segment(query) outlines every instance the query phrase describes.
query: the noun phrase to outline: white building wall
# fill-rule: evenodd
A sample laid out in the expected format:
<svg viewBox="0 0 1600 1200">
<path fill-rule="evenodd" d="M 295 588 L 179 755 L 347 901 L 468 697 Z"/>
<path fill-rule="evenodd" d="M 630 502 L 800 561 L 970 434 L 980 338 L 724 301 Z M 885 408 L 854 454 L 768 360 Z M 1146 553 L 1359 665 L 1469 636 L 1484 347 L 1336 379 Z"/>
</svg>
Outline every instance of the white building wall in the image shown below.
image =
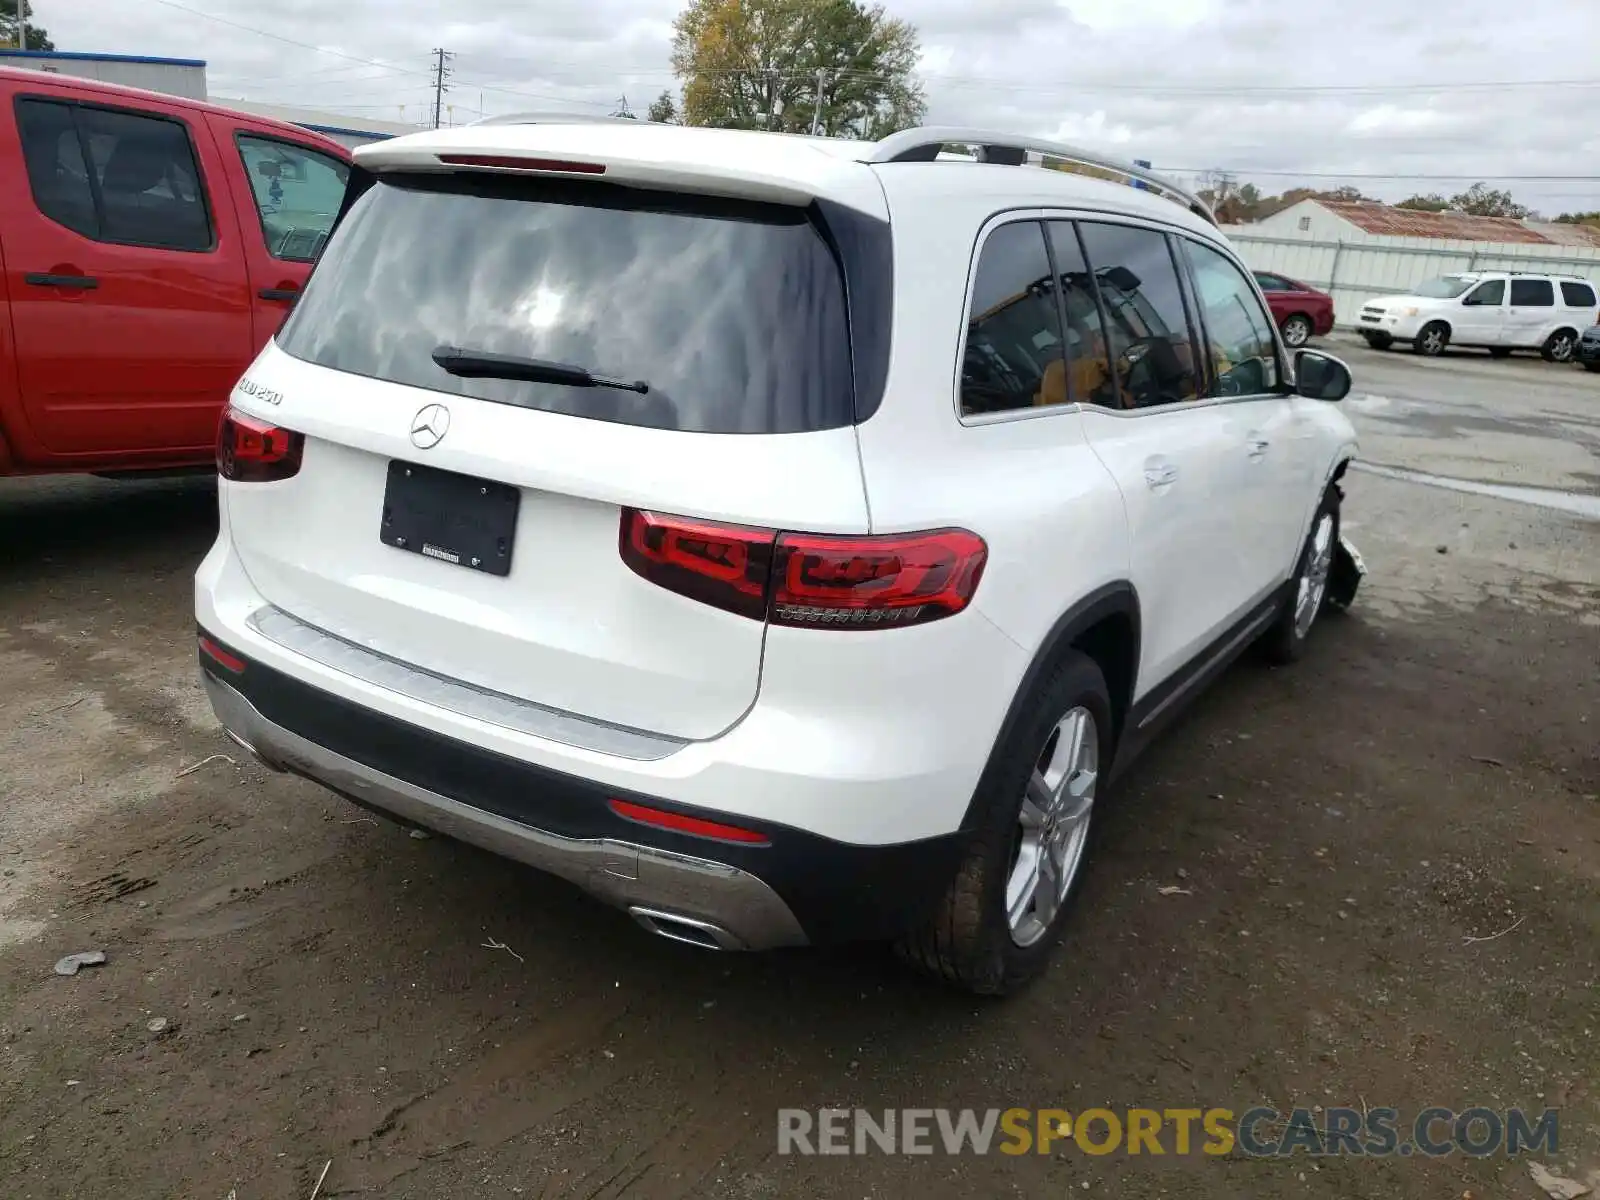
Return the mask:
<svg viewBox="0 0 1600 1200">
<path fill-rule="evenodd" d="M 1332 294 L 1337 321 L 1340 325 L 1353 325 L 1362 304 L 1376 296 L 1405 292 L 1421 281 L 1439 275 L 1468 270 L 1514 270 L 1573 275 L 1600 282 L 1600 248 L 1474 242 L 1368 234 L 1334 218 L 1349 231 L 1334 237 L 1317 237 L 1290 224 L 1294 232 L 1273 231 L 1268 221 L 1222 228 L 1249 268 L 1280 273 Z"/>
<path fill-rule="evenodd" d="M 133 87 L 203 101 L 207 99 L 206 65 L 203 61 L 150 59 L 129 56 L 78 54 L 55 52 L 20 52 L 0 50 L 0 65 Z"/>
<path fill-rule="evenodd" d="M 1358 227 L 1308 197 L 1254 224 L 1251 227 L 1271 234 L 1315 240 L 1334 240 L 1360 231 Z"/>
</svg>

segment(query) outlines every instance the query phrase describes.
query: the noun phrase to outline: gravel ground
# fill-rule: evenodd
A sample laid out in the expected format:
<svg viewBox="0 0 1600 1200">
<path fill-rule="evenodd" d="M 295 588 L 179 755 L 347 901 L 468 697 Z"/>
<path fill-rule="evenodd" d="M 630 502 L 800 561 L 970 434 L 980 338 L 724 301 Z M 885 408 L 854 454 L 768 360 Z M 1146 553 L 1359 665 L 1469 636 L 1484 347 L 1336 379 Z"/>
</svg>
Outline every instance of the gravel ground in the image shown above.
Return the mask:
<svg viewBox="0 0 1600 1200">
<path fill-rule="evenodd" d="M 9 481 L 0 491 L 0 1008 L 0 1196 L 275 1198 L 320 1195 L 614 1197 L 1122 1195 L 1212 1197 L 1540 1197 L 1525 1160 L 1089 1157 L 1070 1145 L 1022 1157 L 801 1157 L 776 1154 L 777 1108 L 1226 1106 L 1559 1107 L 1561 1151 L 1539 1160 L 1578 1179 L 1600 1167 L 1600 760 L 1600 524 L 1558 509 L 1371 474 L 1351 474 L 1345 523 L 1373 572 L 1354 613 L 1321 625 L 1305 662 L 1281 672 L 1242 662 L 1137 766 L 1104 818 L 1100 848 L 1054 970 L 1019 998 L 984 1004 L 922 984 L 872 947 L 727 958 L 658 942 L 562 884 L 442 839 L 417 840 L 308 784 L 251 765 L 218 732 L 196 684 L 189 579 L 214 530 L 208 485 Z M 1600 379 L 1530 361 L 1429 363 L 1342 346 L 1365 394 L 1350 401 L 1370 459 L 1403 470 L 1593 496 L 1600 478 Z M 104 949 L 110 961 L 61 979 L 51 964 L 80 949 Z"/>
</svg>

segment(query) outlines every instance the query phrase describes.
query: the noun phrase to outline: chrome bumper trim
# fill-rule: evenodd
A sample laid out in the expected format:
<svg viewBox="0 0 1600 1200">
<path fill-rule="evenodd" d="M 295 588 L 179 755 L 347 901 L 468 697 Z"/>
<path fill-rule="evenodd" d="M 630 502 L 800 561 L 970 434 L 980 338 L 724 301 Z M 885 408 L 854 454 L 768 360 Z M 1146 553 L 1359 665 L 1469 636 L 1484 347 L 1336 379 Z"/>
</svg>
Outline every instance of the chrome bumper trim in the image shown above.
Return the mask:
<svg viewBox="0 0 1600 1200">
<path fill-rule="evenodd" d="M 460 803 L 334 753 L 268 720 L 236 690 L 205 673 L 203 682 L 216 715 L 232 740 L 249 747 L 268 768 L 297 774 L 408 821 L 564 878 L 609 904 L 625 910 L 642 908 L 715 927 L 727 933 L 725 948 L 755 950 L 806 944 L 804 931 L 784 901 L 762 880 L 735 867 L 695 857 L 611 839 L 571 839 L 529 827 Z"/>
<path fill-rule="evenodd" d="M 247 617 L 246 625 L 272 643 L 330 669 L 425 704 L 514 731 L 584 749 L 636 761 L 652 761 L 664 758 L 687 745 L 688 741 L 605 723 L 522 700 L 437 674 L 368 649 L 309 624 L 273 606 L 267 604 Z"/>
</svg>

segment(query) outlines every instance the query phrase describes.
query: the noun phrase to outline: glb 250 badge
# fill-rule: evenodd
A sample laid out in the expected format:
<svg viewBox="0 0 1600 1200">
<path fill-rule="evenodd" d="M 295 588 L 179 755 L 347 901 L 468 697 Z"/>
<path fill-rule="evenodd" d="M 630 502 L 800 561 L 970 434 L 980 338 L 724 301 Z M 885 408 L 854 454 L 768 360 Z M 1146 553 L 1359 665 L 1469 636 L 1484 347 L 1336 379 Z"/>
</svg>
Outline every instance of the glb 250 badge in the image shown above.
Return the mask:
<svg viewBox="0 0 1600 1200">
<path fill-rule="evenodd" d="M 247 377 L 242 377 L 236 385 L 236 390 L 242 394 L 255 398 L 272 405 L 281 405 L 284 395 L 279 391 L 263 387 Z"/>
</svg>

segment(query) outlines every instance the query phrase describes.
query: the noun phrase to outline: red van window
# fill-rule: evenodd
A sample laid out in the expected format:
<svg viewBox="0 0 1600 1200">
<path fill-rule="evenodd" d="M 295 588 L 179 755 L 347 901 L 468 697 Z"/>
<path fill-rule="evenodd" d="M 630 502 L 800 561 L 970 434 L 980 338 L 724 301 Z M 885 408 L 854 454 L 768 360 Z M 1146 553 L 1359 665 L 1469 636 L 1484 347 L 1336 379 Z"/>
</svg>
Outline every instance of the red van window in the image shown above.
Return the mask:
<svg viewBox="0 0 1600 1200">
<path fill-rule="evenodd" d="M 17 111 L 31 190 L 43 215 L 90 238 L 121 244 L 190 251 L 209 251 L 215 242 L 198 165 L 187 129 L 177 120 L 92 106 L 37 99 L 18 99 Z"/>
</svg>

